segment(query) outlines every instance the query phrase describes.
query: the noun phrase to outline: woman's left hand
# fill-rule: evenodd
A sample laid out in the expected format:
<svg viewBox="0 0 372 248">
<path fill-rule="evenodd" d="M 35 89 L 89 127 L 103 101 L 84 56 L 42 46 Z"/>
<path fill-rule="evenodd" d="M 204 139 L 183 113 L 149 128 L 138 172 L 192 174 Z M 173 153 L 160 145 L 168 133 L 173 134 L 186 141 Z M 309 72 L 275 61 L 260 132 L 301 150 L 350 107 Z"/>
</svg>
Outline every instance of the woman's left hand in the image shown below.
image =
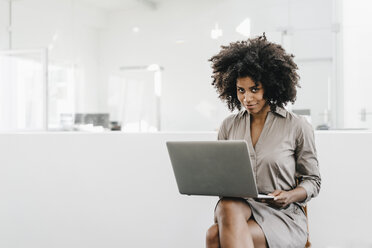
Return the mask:
<svg viewBox="0 0 372 248">
<path fill-rule="evenodd" d="M 277 190 L 275 190 L 275 191 L 267 195 L 271 195 L 274 196 L 274 199 L 267 200 L 266 202 L 269 203 L 269 204 L 279 208 L 284 208 L 294 201 L 292 201 L 292 196 L 291 191 Z"/>
</svg>

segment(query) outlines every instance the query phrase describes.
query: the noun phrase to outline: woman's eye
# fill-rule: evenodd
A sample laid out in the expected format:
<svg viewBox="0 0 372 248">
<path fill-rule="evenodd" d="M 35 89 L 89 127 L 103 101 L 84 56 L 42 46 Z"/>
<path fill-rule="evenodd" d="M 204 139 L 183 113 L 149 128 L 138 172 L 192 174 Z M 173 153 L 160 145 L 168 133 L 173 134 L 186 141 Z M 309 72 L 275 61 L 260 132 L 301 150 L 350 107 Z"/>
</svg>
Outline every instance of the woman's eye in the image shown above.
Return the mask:
<svg viewBox="0 0 372 248">
<path fill-rule="evenodd" d="M 238 88 L 238 90 L 240 93 L 244 93 L 244 89 L 240 88 Z"/>
<path fill-rule="evenodd" d="M 259 89 L 255 87 L 254 87 L 250 90 L 254 93 L 258 92 Z"/>
</svg>

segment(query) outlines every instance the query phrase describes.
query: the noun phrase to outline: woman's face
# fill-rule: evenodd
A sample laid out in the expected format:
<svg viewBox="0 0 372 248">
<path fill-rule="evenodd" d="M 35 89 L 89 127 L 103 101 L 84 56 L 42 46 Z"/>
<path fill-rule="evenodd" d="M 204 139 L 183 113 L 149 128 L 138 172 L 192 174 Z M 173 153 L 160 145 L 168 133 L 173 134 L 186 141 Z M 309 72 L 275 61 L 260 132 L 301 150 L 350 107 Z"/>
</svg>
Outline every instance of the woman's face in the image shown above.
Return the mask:
<svg viewBox="0 0 372 248">
<path fill-rule="evenodd" d="M 254 81 L 249 77 L 242 77 L 244 78 L 239 78 L 238 77 L 236 87 L 237 85 L 237 96 L 241 104 L 247 109 L 250 114 L 259 114 L 268 110 L 269 109 L 269 105 L 268 105 L 266 100 L 263 98 L 264 94 L 264 90 L 261 83 L 259 81 L 257 86 Z"/>
</svg>

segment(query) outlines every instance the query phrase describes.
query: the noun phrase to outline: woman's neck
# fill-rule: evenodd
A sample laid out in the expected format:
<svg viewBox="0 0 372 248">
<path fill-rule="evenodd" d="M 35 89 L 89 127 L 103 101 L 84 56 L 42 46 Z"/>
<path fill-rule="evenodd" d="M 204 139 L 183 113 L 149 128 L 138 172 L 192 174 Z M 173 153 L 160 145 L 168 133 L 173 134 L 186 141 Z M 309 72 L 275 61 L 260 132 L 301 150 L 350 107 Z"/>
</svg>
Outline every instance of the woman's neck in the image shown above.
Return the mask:
<svg viewBox="0 0 372 248">
<path fill-rule="evenodd" d="M 267 117 L 268 112 L 270 112 L 270 107 L 267 103 L 262 109 L 262 110 L 255 114 L 251 113 L 251 123 L 264 123 Z"/>
</svg>

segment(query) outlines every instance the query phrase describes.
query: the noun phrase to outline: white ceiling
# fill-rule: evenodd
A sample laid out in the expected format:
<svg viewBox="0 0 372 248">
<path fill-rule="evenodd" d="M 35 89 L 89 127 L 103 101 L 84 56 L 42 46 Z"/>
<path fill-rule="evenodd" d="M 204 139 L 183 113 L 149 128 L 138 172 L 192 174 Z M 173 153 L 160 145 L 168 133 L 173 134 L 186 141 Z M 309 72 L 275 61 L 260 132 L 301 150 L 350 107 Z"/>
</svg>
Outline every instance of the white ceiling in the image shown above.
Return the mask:
<svg viewBox="0 0 372 248">
<path fill-rule="evenodd" d="M 144 6 L 155 9 L 157 4 L 160 2 L 164 2 L 166 0 L 114 0 L 80 0 L 80 1 L 103 9 L 107 11 L 114 11 L 130 9 L 134 7 L 140 6 Z"/>
</svg>

